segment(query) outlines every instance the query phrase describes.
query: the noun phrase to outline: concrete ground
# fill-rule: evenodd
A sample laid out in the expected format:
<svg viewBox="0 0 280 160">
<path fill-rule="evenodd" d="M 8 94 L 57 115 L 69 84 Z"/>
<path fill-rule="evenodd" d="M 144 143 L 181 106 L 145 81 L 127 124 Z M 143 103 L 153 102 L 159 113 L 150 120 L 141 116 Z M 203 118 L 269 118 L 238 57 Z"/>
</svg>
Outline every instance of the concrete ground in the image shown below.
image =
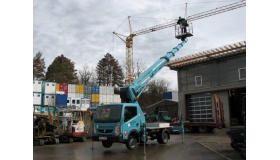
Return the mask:
<svg viewBox="0 0 280 160">
<path fill-rule="evenodd" d="M 228 159 L 235 160 L 243 160 L 246 158 L 242 158 L 240 154 L 230 146 L 231 141 L 229 137 L 226 135 L 226 131 L 229 129 L 216 129 L 212 132 L 214 133 L 203 134 L 195 133 L 190 134 L 186 134 L 186 135 L 185 139 L 189 139 L 187 138 L 194 140 L 198 142 L 204 146 Z"/>
<path fill-rule="evenodd" d="M 178 134 L 172 134 L 171 138 L 167 144 L 163 145 L 159 145 L 156 140 L 152 141 L 148 141 L 145 146 L 146 152 L 146 156 L 144 153 L 144 145 L 139 145 L 137 149 L 132 151 L 128 150 L 124 144 L 116 143 L 115 142 L 111 148 L 103 148 L 100 142 L 92 142 L 90 138 L 85 142 L 76 142 L 67 144 L 63 143 L 55 145 L 33 146 L 33 160 L 64 160 L 69 159 L 73 160 L 78 159 L 96 159 L 100 160 L 104 159 L 123 160 L 127 159 L 132 160 L 143 160 L 152 159 L 170 160 L 174 159 L 179 160 L 183 159 L 200 160 L 244 160 L 238 152 L 231 148 L 230 143 L 230 138 L 225 134 L 226 130 L 222 129 L 223 130 L 214 130 L 213 133 L 201 134 L 199 133 L 185 134 L 184 139 L 184 143 L 182 143 L 182 135 Z"/>
</svg>

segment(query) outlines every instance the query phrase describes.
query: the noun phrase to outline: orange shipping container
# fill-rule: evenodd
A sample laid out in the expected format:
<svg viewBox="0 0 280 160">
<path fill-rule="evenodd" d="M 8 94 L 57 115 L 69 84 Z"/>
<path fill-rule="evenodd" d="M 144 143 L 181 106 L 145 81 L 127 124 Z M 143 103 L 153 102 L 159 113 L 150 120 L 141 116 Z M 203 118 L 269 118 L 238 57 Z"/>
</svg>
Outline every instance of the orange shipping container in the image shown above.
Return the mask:
<svg viewBox="0 0 280 160">
<path fill-rule="evenodd" d="M 78 84 L 76 84 L 76 93 L 84 93 L 84 85 Z"/>
<path fill-rule="evenodd" d="M 56 85 L 56 91 L 60 91 L 60 84 L 58 82 Z"/>
<path fill-rule="evenodd" d="M 99 102 L 99 98 L 100 98 L 99 94 L 92 94 L 91 98 L 91 102 Z"/>
</svg>

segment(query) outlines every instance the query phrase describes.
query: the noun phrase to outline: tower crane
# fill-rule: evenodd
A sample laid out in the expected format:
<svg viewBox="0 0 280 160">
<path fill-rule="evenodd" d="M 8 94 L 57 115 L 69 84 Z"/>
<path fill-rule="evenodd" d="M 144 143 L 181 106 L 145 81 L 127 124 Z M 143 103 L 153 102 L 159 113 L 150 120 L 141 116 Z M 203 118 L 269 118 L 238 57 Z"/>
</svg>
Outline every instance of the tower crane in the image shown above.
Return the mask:
<svg viewBox="0 0 280 160">
<path fill-rule="evenodd" d="M 161 24 L 144 29 L 132 32 L 132 29 L 130 20 L 130 16 L 129 15 L 128 19 L 130 31 L 130 35 L 129 36 L 125 36 L 115 32 L 112 33 L 114 34 L 122 40 L 126 45 L 126 79 L 125 84 L 129 84 L 134 80 L 133 69 L 133 37 L 148 33 L 167 28 L 176 26 L 177 23 L 177 19 L 163 24 Z M 192 15 L 187 18 L 189 25 L 193 21 L 212 16 L 218 14 L 222 13 L 236 9 L 246 6 L 246 2 L 245 0 L 241 0 L 241 1 L 230 4 L 223 6 L 207 11 Z M 192 29 L 192 27 L 189 28 Z"/>
</svg>

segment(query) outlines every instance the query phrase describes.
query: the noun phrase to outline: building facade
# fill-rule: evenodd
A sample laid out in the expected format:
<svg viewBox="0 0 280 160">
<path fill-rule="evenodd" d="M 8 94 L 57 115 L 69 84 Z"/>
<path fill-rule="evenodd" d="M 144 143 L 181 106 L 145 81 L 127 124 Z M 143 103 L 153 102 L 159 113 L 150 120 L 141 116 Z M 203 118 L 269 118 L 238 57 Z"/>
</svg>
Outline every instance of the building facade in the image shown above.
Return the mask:
<svg viewBox="0 0 280 160">
<path fill-rule="evenodd" d="M 242 99 L 246 94 L 246 41 L 242 41 L 237 43 L 232 44 L 209 50 L 173 60 L 168 63 L 168 67 L 172 70 L 177 71 L 178 89 L 178 100 L 179 104 L 178 115 L 182 115 L 184 119 L 193 122 L 212 122 L 215 116 L 221 116 L 224 118 L 226 126 L 240 125 L 244 124 L 241 113 L 242 105 Z M 215 107 L 223 108 L 217 113 Z"/>
</svg>

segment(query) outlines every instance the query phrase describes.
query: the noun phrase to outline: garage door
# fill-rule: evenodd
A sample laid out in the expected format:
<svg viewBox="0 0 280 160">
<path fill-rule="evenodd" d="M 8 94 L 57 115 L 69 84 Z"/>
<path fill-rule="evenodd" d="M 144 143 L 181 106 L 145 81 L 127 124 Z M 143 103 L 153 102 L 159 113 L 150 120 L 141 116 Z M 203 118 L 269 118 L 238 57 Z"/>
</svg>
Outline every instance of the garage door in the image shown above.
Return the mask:
<svg viewBox="0 0 280 160">
<path fill-rule="evenodd" d="M 189 96 L 189 108 L 190 122 L 213 122 L 212 113 L 212 105 L 211 94 L 209 93 L 205 93 L 201 94 L 197 94 Z"/>
</svg>

